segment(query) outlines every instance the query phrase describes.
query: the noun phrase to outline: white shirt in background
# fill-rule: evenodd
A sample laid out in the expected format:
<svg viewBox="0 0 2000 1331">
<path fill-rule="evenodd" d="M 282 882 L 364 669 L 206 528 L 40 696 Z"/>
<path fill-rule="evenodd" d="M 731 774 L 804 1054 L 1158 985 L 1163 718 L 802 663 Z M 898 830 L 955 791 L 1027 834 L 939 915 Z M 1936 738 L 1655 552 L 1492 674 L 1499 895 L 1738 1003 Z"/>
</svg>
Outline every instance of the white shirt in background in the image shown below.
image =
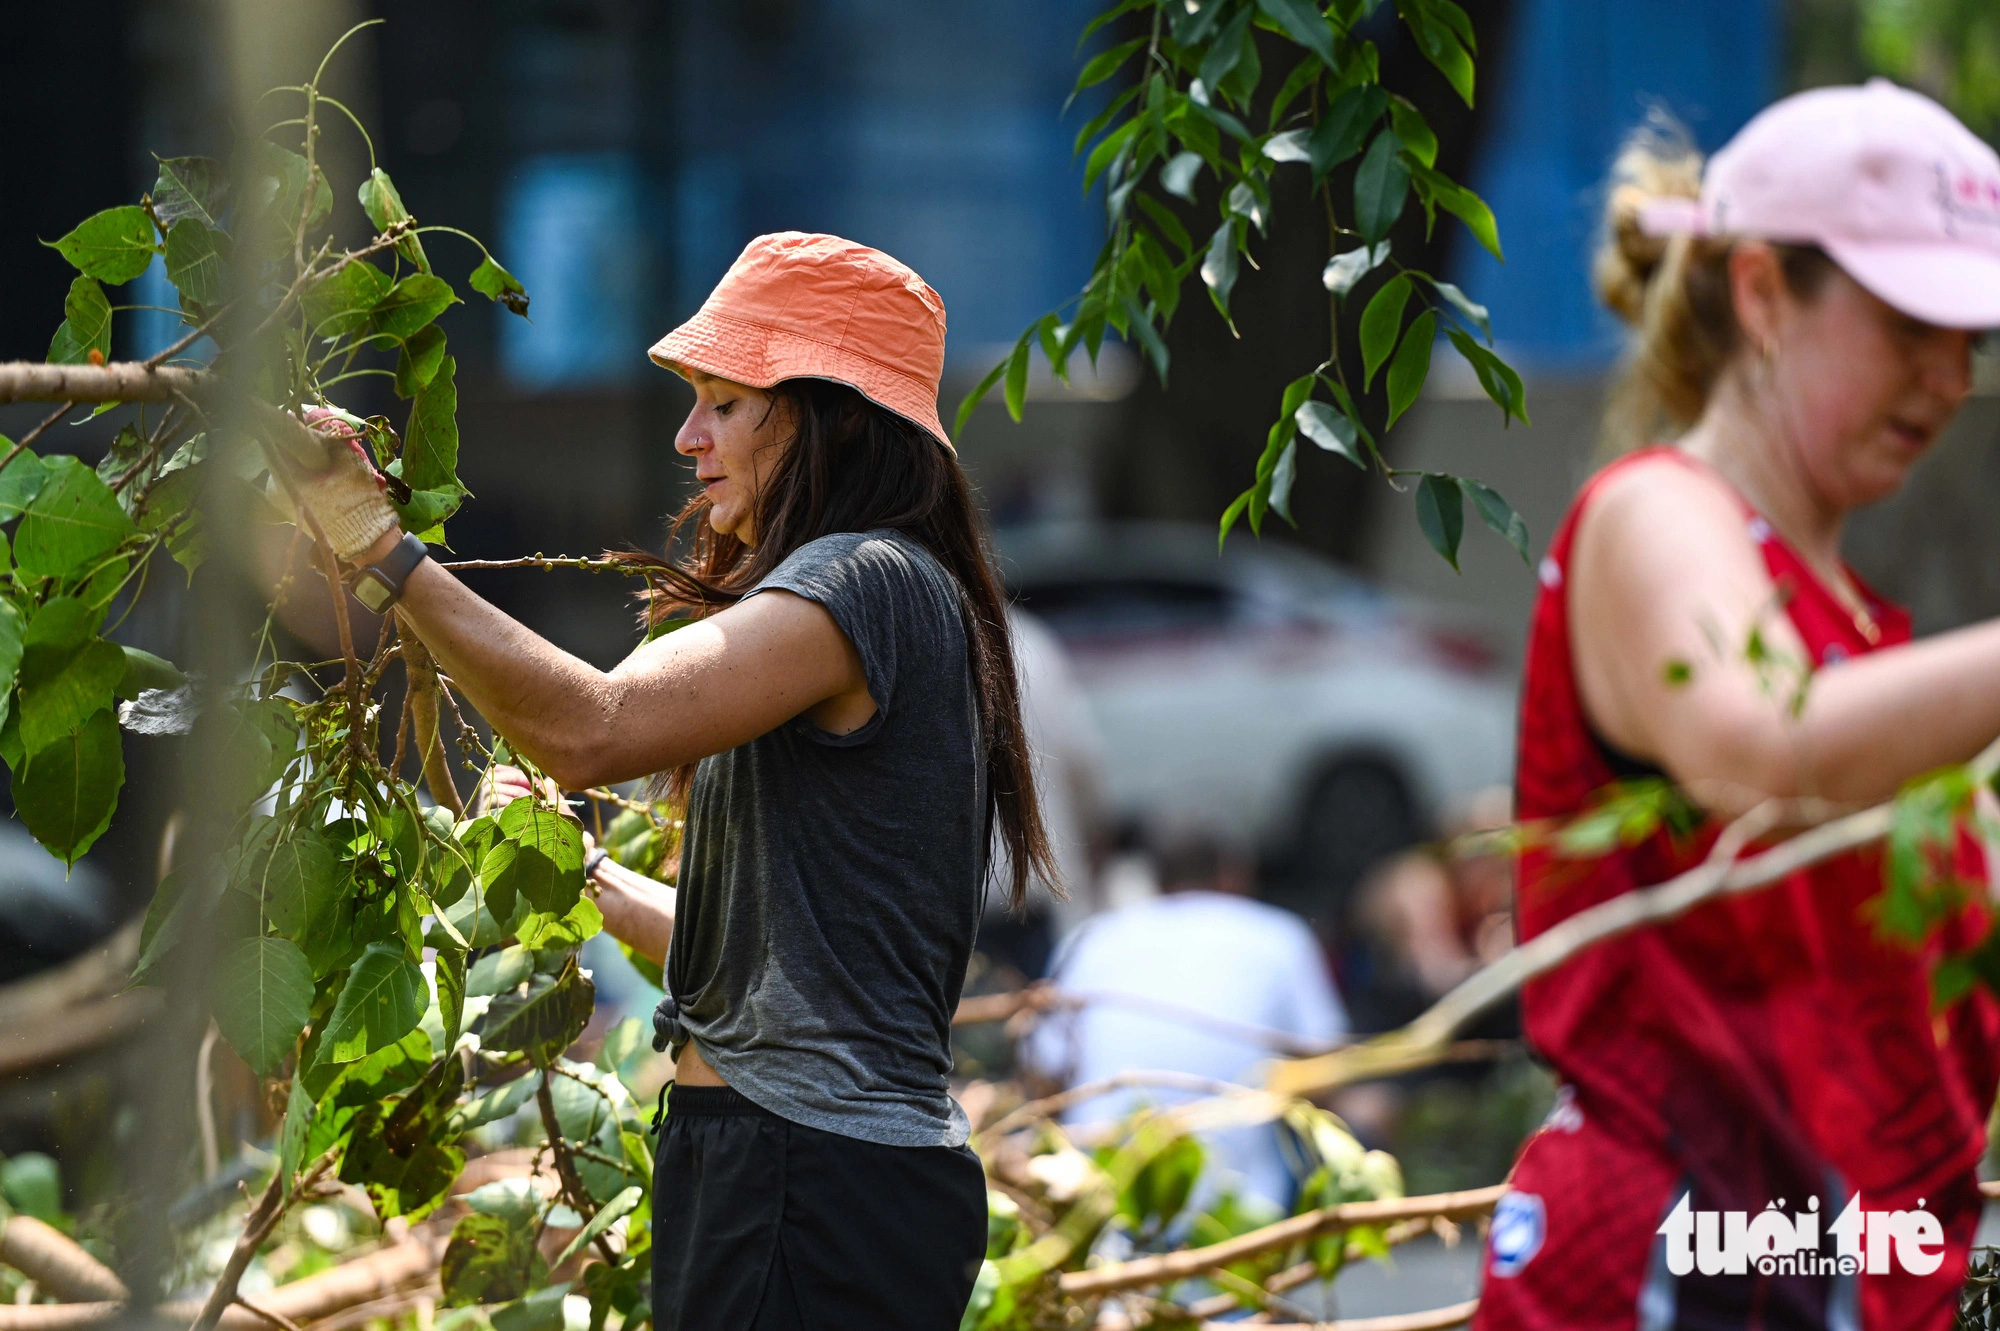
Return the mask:
<svg viewBox="0 0 2000 1331">
<path fill-rule="evenodd" d="M 1314 1042 L 1330 1042 L 1347 1033 L 1347 1017 L 1316 939 L 1303 921 L 1287 911 L 1241 896 L 1185 890 L 1115 910 L 1091 920 L 1064 940 L 1051 963 L 1052 978 L 1066 993 L 1136 998 Z M 1026 1053 L 1032 1064 L 1071 1087 L 1137 1069 L 1174 1071 L 1242 1084 L 1255 1084 L 1257 1067 L 1278 1054 L 1253 1040 L 1107 1000 L 1048 1017 L 1031 1036 Z M 1295 1188 L 1274 1127 L 1266 1125 L 1207 1135 L 1208 1169 L 1200 1195 L 1209 1198 L 1232 1184 L 1241 1196 L 1284 1209 Z M 1118 1119 L 1144 1104 L 1164 1105 L 1191 1098 L 1188 1092 L 1143 1088 L 1114 1092 L 1083 1103 L 1064 1116 L 1065 1124 L 1080 1125 Z"/>
</svg>

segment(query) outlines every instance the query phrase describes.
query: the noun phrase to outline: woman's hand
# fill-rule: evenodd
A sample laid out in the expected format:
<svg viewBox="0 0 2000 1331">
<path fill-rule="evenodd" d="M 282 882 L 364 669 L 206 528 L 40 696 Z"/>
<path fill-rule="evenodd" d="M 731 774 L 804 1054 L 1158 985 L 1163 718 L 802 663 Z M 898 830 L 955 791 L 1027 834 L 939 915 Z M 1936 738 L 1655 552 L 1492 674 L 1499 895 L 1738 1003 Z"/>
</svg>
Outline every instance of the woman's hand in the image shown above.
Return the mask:
<svg viewBox="0 0 2000 1331">
<path fill-rule="evenodd" d="M 305 413 L 305 423 L 325 444 L 326 466 L 313 472 L 299 466 L 289 467 L 279 489 L 307 511 L 336 555 L 351 563 L 398 528 L 398 518 L 386 495 L 387 480 L 376 470 L 366 444 L 346 415 L 331 407 L 317 407 Z"/>
<path fill-rule="evenodd" d="M 507 764 L 494 764 L 481 781 L 475 807 L 482 813 L 494 814 L 517 799 L 533 795 L 536 789 L 522 770 Z M 572 817 L 560 789 L 553 780 L 544 777 L 539 790 L 545 801 L 560 812 Z"/>
</svg>

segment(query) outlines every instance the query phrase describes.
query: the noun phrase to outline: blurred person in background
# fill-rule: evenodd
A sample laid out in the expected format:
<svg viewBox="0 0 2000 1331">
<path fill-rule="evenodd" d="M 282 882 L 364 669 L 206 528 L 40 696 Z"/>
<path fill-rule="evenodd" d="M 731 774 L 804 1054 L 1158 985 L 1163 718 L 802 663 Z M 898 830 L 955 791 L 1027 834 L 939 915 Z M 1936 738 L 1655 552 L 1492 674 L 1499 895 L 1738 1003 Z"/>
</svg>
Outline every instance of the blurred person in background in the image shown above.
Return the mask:
<svg viewBox="0 0 2000 1331">
<path fill-rule="evenodd" d="M 1446 845 L 1415 847 L 1376 866 L 1359 885 L 1352 914 L 1353 935 L 1342 952 L 1341 989 L 1358 1029 L 1386 1032 L 1408 1023 L 1477 970 L 1502 956 L 1513 944 L 1513 863 L 1493 842 L 1448 843 L 1511 823 L 1512 795 L 1505 787 L 1490 787 L 1448 807 L 1443 818 Z M 1405 1091 L 1415 1082 L 1434 1079 L 1477 1080 L 1489 1072 L 1486 1063 L 1455 1063 L 1396 1079 L 1363 1083 L 1341 1091 L 1337 1104 L 1341 1116 L 1372 1145 L 1389 1141 Z M 1518 1013 L 1511 1002 L 1488 1013 L 1464 1035 L 1476 1039 L 1507 1039 L 1519 1035 Z"/>
<path fill-rule="evenodd" d="M 1043 820 L 1060 887 L 1039 873 L 1031 873 L 1026 905 L 1013 911 L 1002 894 L 988 893 L 977 948 L 992 964 L 1013 970 L 1010 985 L 1043 978 L 1056 941 L 1080 925 L 1100 907 L 1094 873 L 1099 856 L 1104 755 L 1102 738 L 1063 644 L 1034 616 L 1012 605 L 1008 611 L 1021 697 L 1022 720 L 1034 759 Z M 996 839 L 994 882 L 1010 882 L 1006 846 Z"/>
<path fill-rule="evenodd" d="M 1970 759 L 2000 732 L 2000 621 L 1912 641 L 1909 615 L 1862 584 L 1839 555 L 1847 514 L 1894 492 L 1967 398 L 1974 331 L 2000 325 L 2000 158 L 1933 101 L 1881 82 L 1798 93 L 1757 115 L 1711 162 L 1657 129 L 1634 138 L 1615 165 L 1595 279 L 1606 303 L 1638 329 L 1631 364 L 1608 424 L 1615 440 L 1664 439 L 1606 466 L 1579 493 L 1542 562 L 1525 674 L 1517 795 L 1523 821 L 1575 819 L 1614 781 L 1666 777 L 1699 803 L 1705 822 L 1691 834 L 1661 830 L 1588 856 L 1531 843 L 1519 860 L 1519 933 L 1529 940 L 1589 906 L 1685 872 L 1710 851 L 1722 822 L 1774 800 L 1869 806 L 1925 771 Z M 1555 1111 L 1525 1146 L 1492 1222 L 1477 1327 L 1484 1331 L 1656 1327 L 1949 1328 L 1982 1207 L 1975 1174 L 2000 1068 L 2000 1005 L 1983 988 L 1944 1008 L 1933 1006 L 1927 954 L 1969 948 L 1984 932 L 1984 902 L 1965 906 L 1926 950 L 1883 936 L 1869 904 L 1885 885 L 1878 848 L 1829 857 L 1778 884 L 1591 947 L 1524 990 L 1526 1033 L 1565 1083 Z M 1833 1221 L 1854 1199 L 1867 1212 L 1908 1212 L 1935 1232 L 1920 1247 L 1939 1264 L 1920 1275 L 1897 1254 L 1880 1274 L 1705 1274 L 1677 1256 L 1702 1212 L 1818 1214 L 1822 1254 L 1833 1255 Z"/>
<path fill-rule="evenodd" d="M 1258 1065 L 1280 1054 L 1327 1046 L 1348 1032 L 1347 1017 L 1316 938 L 1298 916 L 1251 898 L 1255 868 L 1246 852 L 1209 829 L 1180 828 L 1160 841 L 1155 856 L 1161 895 L 1098 915 L 1064 940 L 1055 953 L 1050 978 L 1081 1006 L 1047 1016 L 1028 1042 L 1027 1059 L 1062 1085 L 1076 1087 L 1132 1070 L 1171 1071 L 1239 1084 L 1255 1084 Z M 1209 1154 L 1202 1185 L 1204 1196 L 1231 1189 L 1251 1208 L 1287 1209 L 1297 1188 L 1273 1125 L 1260 1125 L 1203 1135 Z M 1193 1093 L 1160 1088 L 1131 1088 L 1108 1093 L 1075 1105 L 1063 1118 L 1071 1126 L 1116 1121 L 1143 1105 L 1165 1105 L 1191 1098 Z"/>
</svg>

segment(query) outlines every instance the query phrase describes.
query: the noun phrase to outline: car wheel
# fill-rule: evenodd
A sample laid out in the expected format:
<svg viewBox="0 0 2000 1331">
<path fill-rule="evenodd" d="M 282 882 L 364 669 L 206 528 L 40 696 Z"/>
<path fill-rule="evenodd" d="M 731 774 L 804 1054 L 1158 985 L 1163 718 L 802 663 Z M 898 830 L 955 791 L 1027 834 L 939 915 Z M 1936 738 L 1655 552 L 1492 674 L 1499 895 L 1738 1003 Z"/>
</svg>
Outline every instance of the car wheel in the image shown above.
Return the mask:
<svg viewBox="0 0 2000 1331">
<path fill-rule="evenodd" d="M 1421 822 L 1408 788 L 1396 770 L 1377 760 L 1347 760 L 1327 770 L 1311 788 L 1303 813 L 1293 887 L 1302 914 L 1341 933 L 1348 904 L 1361 878 L 1380 861 L 1410 847 L 1422 838 Z"/>
</svg>

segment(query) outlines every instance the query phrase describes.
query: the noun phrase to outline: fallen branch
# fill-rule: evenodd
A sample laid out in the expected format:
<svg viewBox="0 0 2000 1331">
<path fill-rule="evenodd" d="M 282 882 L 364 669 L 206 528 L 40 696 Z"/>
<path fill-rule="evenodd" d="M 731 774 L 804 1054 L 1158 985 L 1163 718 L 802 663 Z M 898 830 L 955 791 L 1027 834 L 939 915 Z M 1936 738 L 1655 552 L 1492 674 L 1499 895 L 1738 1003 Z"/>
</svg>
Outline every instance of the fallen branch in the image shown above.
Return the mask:
<svg viewBox="0 0 2000 1331">
<path fill-rule="evenodd" d="M 15 1215 L 0 1228 L 0 1261 L 32 1278 L 37 1285 L 65 1302 L 122 1301 L 130 1297 L 126 1287 L 115 1273 L 68 1236 L 34 1217 Z"/>
<path fill-rule="evenodd" d="M 1307 1212 L 1216 1244 L 1150 1256 L 1060 1276 L 1060 1290 L 1066 1297 L 1087 1297 L 1171 1283 L 1302 1242 L 1317 1235 L 1376 1224 L 1388 1224 L 1414 1219 L 1465 1219 L 1489 1213 L 1507 1187 L 1501 1184 L 1481 1189 L 1408 1198 L 1346 1203 Z"/>
<path fill-rule="evenodd" d="M 1776 847 L 1746 859 L 1736 859 L 1743 846 L 1767 832 L 1780 816 L 1776 806 L 1755 808 L 1724 830 L 1708 860 L 1664 883 L 1629 891 L 1579 912 L 1513 949 L 1462 982 L 1407 1026 L 1333 1053 L 1273 1064 L 1265 1087 L 1277 1095 L 1316 1096 L 1353 1082 L 1431 1066 L 1461 1028 L 1536 978 L 1592 946 L 1645 925 L 1665 922 L 1709 901 L 1766 887 L 1818 862 L 1878 841 L 1890 831 L 1894 805 L 1882 804 L 1809 829 Z"/>
</svg>

